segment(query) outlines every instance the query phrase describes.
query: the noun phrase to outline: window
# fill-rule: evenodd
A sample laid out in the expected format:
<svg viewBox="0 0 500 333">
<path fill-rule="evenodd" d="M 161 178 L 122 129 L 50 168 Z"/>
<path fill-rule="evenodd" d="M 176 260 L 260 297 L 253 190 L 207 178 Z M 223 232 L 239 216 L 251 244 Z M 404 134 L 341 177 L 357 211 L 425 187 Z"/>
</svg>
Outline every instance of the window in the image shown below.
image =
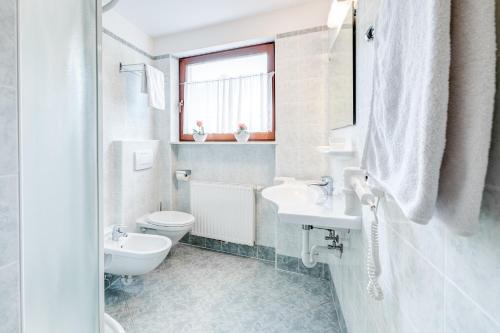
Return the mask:
<svg viewBox="0 0 500 333">
<path fill-rule="evenodd" d="M 236 141 L 233 134 L 241 123 L 245 124 L 250 134 L 250 140 L 257 141 L 275 140 L 274 89 L 274 43 L 264 44 L 180 59 L 180 115 L 179 134 L 181 141 L 193 141 L 192 133 L 196 126 L 197 121 L 202 121 L 208 141 Z"/>
</svg>

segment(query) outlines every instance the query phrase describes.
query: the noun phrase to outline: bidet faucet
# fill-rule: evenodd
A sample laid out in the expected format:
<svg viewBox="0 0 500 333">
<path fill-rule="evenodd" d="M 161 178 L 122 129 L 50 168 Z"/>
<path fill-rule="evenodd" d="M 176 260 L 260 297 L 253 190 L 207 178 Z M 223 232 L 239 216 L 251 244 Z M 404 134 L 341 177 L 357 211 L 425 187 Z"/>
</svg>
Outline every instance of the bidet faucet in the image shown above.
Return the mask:
<svg viewBox="0 0 500 333">
<path fill-rule="evenodd" d="M 333 184 L 333 178 L 330 176 L 322 176 L 320 182 L 310 183 L 309 186 L 318 186 L 323 191 L 325 195 L 329 196 L 333 194 L 334 189 Z"/>
<path fill-rule="evenodd" d="M 126 237 L 128 236 L 126 232 L 122 231 L 127 227 L 124 225 L 115 225 L 113 226 L 112 235 L 112 241 L 119 241 L 121 237 Z"/>
</svg>

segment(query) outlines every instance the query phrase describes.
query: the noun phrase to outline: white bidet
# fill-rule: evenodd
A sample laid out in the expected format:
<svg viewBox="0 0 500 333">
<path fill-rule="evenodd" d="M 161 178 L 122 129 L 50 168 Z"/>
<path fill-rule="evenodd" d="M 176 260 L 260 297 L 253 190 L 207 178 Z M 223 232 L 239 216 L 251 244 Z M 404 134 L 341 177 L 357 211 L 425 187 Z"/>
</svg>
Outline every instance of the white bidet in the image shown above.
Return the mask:
<svg viewBox="0 0 500 333">
<path fill-rule="evenodd" d="M 129 233 L 125 236 L 121 237 L 117 240 L 113 240 L 109 232 L 105 237 L 104 246 L 104 252 L 106 259 L 105 272 L 117 275 L 125 275 L 129 276 L 146 274 L 154 270 L 166 257 L 172 245 L 171 240 L 164 236 L 134 233 Z"/>
</svg>

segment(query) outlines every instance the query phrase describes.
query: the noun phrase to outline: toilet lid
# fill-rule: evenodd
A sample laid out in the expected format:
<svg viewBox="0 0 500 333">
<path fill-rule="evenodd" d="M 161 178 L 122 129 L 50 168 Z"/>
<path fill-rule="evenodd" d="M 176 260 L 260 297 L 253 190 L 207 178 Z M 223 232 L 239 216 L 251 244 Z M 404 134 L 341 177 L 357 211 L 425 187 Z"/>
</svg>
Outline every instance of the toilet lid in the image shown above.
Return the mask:
<svg viewBox="0 0 500 333">
<path fill-rule="evenodd" d="M 194 222 L 194 217 L 190 214 L 182 212 L 174 211 L 161 211 L 150 214 L 146 219 L 149 223 L 154 225 L 163 226 L 180 227 L 189 225 Z"/>
</svg>

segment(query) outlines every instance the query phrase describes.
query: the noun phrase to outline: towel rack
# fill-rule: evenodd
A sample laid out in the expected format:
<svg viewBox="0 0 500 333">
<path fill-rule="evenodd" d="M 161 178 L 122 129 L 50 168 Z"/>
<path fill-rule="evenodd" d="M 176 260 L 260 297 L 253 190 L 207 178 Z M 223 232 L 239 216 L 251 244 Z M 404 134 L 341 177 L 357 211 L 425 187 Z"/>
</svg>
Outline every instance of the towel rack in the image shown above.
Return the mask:
<svg viewBox="0 0 500 333">
<path fill-rule="evenodd" d="M 120 73 L 125 72 L 133 72 L 135 73 L 140 72 L 144 72 L 145 70 L 145 63 L 129 64 L 122 64 L 120 61 L 119 68 Z"/>
</svg>

